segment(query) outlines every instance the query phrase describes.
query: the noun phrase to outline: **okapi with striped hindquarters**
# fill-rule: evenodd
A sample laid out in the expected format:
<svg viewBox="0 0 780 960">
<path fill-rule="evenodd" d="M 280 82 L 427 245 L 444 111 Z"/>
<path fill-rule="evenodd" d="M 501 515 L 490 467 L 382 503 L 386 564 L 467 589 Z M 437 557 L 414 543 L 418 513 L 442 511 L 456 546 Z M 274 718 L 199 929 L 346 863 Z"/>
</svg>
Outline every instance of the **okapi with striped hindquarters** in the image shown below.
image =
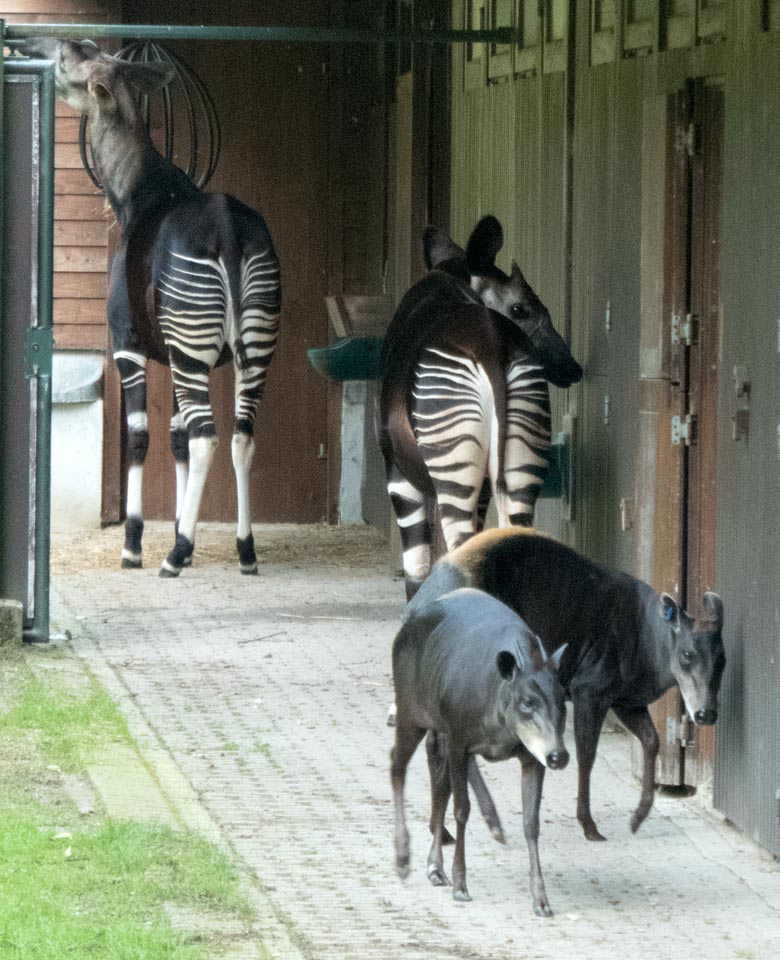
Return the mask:
<svg viewBox="0 0 780 960">
<path fill-rule="evenodd" d="M 203 192 L 154 148 L 136 101 L 137 93 L 150 93 L 166 85 L 174 77 L 170 65 L 123 61 L 99 51 L 93 43 L 31 39 L 23 46 L 26 54 L 54 60 L 56 95 L 88 118 L 94 166 L 121 227 L 122 244 L 111 265 L 108 304 L 108 321 L 125 401 L 129 442 L 126 533 L 122 567 L 142 566 L 142 474 L 149 441 L 146 405 L 146 364 L 150 358 L 171 368 L 174 392 L 171 444 L 176 464 L 176 540 L 159 574 L 173 578 L 191 561 L 201 497 L 217 443 L 208 389 L 211 369 L 232 360 L 235 373 L 235 416 L 232 449 L 238 500 L 237 547 L 241 573 L 257 572 L 249 503 L 249 473 L 254 451 L 254 421 L 277 340 L 281 299 L 279 264 L 266 223 L 258 213 L 230 195 Z"/>
<path fill-rule="evenodd" d="M 535 502 L 548 471 L 551 431 L 548 381 L 565 388 L 582 377 L 581 368 L 553 326 L 547 310 L 514 263 L 509 276 L 494 265 L 503 244 L 503 231 L 497 218 L 487 215 L 475 226 L 464 252 L 445 232 L 429 226 L 423 234 L 424 259 L 429 272 L 404 295 L 386 334 L 383 352 L 383 379 L 380 392 L 378 438 L 385 462 L 388 490 L 400 529 L 407 597 L 412 597 L 430 571 L 435 509 L 437 505 L 447 549 L 453 549 L 482 529 L 491 495 L 495 499 L 500 525 L 531 525 Z"/>
<path fill-rule="evenodd" d="M 691 720 L 698 725 L 713 725 L 717 719 L 718 695 L 725 663 L 722 601 L 716 593 L 706 592 L 700 604 L 704 615 L 695 618 L 680 608 L 674 598 L 625 573 L 611 570 L 547 536 L 532 530 L 489 530 L 441 558 L 409 607 L 411 611 L 459 587 L 473 587 L 489 593 L 515 611 L 541 640 L 549 654 L 566 642 L 558 675 L 573 705 L 575 742 L 578 764 L 577 817 L 588 840 L 604 840 L 592 817 L 590 805 L 590 778 L 603 721 L 610 708 L 639 741 L 643 752 L 643 776 L 640 802 L 631 819 L 631 831 L 636 832 L 653 805 L 655 764 L 660 742 L 647 706 L 677 684 Z"/>
</svg>

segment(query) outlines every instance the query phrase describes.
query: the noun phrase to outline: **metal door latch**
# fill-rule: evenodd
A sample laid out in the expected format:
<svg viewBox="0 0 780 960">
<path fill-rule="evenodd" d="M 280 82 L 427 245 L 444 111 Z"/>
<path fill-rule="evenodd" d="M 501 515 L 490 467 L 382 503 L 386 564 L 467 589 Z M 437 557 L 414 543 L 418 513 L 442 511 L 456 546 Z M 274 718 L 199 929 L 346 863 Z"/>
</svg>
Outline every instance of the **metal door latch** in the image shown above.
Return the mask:
<svg viewBox="0 0 780 960">
<path fill-rule="evenodd" d="M 698 331 L 698 318 L 695 314 L 687 313 L 684 318 L 677 314 L 673 314 L 671 320 L 671 340 L 673 345 L 679 345 L 683 344 L 689 346 L 696 342 Z"/>
<path fill-rule="evenodd" d="M 672 746 L 678 744 L 683 748 L 691 748 L 695 746 L 694 725 L 687 715 L 683 715 L 679 720 L 674 717 L 667 717 L 667 745 Z"/>
<path fill-rule="evenodd" d="M 677 416 L 673 416 L 671 420 L 671 441 L 672 445 L 678 445 L 683 444 L 687 446 L 694 445 L 697 441 L 697 431 L 698 419 L 695 415 L 687 414 L 684 418 Z"/>
<path fill-rule="evenodd" d="M 751 385 L 746 365 L 735 365 L 733 373 L 735 400 L 735 405 L 732 417 L 732 435 L 734 440 L 738 441 L 749 434 L 750 399 Z"/>
</svg>

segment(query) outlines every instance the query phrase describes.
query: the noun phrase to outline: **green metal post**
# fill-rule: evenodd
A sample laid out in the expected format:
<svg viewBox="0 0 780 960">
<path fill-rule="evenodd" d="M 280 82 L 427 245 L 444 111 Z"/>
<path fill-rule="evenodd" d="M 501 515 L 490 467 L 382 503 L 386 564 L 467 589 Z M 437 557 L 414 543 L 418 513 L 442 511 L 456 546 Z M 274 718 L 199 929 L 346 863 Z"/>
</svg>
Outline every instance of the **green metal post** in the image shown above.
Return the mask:
<svg viewBox="0 0 780 960">
<path fill-rule="evenodd" d="M 50 622 L 51 413 L 53 336 L 53 234 L 54 212 L 54 131 L 55 109 L 54 68 L 51 61 L 21 60 L 17 62 L 7 60 L 4 65 L 4 73 L 36 75 L 39 79 L 39 167 L 37 229 L 37 324 L 28 331 L 25 365 L 25 375 L 35 381 L 36 411 L 34 514 L 34 604 L 32 625 L 24 631 L 24 639 L 29 642 L 48 642 Z"/>
</svg>

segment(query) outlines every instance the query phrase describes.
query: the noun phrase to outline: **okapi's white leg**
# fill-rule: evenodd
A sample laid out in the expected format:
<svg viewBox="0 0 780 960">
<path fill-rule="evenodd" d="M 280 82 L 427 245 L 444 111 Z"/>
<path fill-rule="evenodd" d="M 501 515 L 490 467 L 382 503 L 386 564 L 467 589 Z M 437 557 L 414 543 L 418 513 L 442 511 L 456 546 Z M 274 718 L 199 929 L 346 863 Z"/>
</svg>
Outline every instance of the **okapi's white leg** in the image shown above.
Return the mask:
<svg viewBox="0 0 780 960">
<path fill-rule="evenodd" d="M 146 409 L 146 357 L 134 351 L 117 351 L 114 356 L 120 376 L 127 415 L 129 465 L 127 483 L 125 542 L 121 556 L 122 568 L 140 568 L 142 564 L 142 545 L 143 525 L 142 490 L 143 468 L 149 444 L 148 423 Z"/>
<path fill-rule="evenodd" d="M 241 573 L 246 574 L 256 574 L 258 568 L 251 525 L 249 489 L 249 475 L 255 448 L 254 437 L 242 432 L 234 432 L 232 439 L 232 458 L 236 478 L 238 515 L 237 522 L 237 548 Z"/>
<path fill-rule="evenodd" d="M 238 509 L 236 543 L 241 574 L 257 574 L 257 562 L 252 531 L 249 476 L 255 449 L 253 435 L 257 407 L 263 395 L 267 371 L 275 350 L 278 338 L 280 301 L 279 270 L 275 255 L 269 247 L 256 250 L 246 250 L 240 264 L 240 311 L 238 335 L 233 343 L 235 386 L 235 421 L 232 442 L 232 458 L 236 480 Z"/>
<path fill-rule="evenodd" d="M 184 419 L 179 410 L 177 400 L 174 392 L 174 410 L 170 425 L 170 442 L 175 464 L 176 486 L 175 533 L 178 534 L 186 489 L 189 470 L 189 443 Z M 191 565 L 191 556 L 184 561 L 185 566 Z"/>
<path fill-rule="evenodd" d="M 190 437 L 189 446 L 190 469 L 174 548 L 163 563 L 160 570 L 160 576 L 175 577 L 179 574 L 187 559 L 192 556 L 198 515 L 205 484 L 218 442 L 216 436 Z"/>
<path fill-rule="evenodd" d="M 221 347 L 217 340 L 207 362 L 188 356 L 175 358 L 171 353 L 171 372 L 179 410 L 186 426 L 188 435 L 189 469 L 174 546 L 161 566 L 159 573 L 160 577 L 177 577 L 193 553 L 196 527 L 204 488 L 217 444 L 209 395 L 209 375 Z"/>
</svg>

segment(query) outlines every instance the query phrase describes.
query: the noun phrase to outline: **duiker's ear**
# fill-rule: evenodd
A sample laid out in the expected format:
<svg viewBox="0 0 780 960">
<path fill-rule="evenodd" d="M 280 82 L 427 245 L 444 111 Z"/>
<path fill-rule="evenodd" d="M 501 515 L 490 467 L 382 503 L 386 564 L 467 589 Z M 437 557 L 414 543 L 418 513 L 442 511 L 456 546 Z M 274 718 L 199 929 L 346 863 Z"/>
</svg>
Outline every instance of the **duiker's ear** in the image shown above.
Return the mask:
<svg viewBox="0 0 780 960">
<path fill-rule="evenodd" d="M 167 63 L 140 63 L 120 61 L 121 65 L 121 71 L 128 82 L 143 94 L 150 94 L 170 83 L 176 73 L 173 66 Z"/>
<path fill-rule="evenodd" d="M 664 592 L 661 597 L 660 610 L 660 615 L 665 621 L 669 622 L 672 627 L 675 631 L 679 631 L 680 625 L 680 610 L 678 604 L 672 596 Z"/>
<path fill-rule="evenodd" d="M 466 252 L 467 267 L 472 276 L 486 275 L 493 268 L 496 256 L 503 246 L 503 232 L 500 222 L 493 215 L 487 215 L 480 220 L 474 229 L 468 241 Z"/>
<path fill-rule="evenodd" d="M 434 269 L 440 264 L 449 260 L 465 260 L 466 255 L 464 250 L 459 246 L 442 230 L 433 226 L 427 226 L 423 232 L 422 240 L 424 260 L 428 270 Z"/>
<path fill-rule="evenodd" d="M 497 655 L 496 662 L 497 668 L 502 677 L 506 680 L 511 679 L 517 666 L 516 659 L 510 651 L 504 650 Z"/>
<path fill-rule="evenodd" d="M 557 648 L 550 658 L 550 662 L 554 669 L 558 672 L 564 654 L 567 648 L 568 644 L 564 644 Z"/>
<path fill-rule="evenodd" d="M 719 629 L 723 626 L 723 604 L 719 595 L 713 592 L 705 592 L 703 599 L 703 606 L 707 615 L 716 622 Z"/>
</svg>

